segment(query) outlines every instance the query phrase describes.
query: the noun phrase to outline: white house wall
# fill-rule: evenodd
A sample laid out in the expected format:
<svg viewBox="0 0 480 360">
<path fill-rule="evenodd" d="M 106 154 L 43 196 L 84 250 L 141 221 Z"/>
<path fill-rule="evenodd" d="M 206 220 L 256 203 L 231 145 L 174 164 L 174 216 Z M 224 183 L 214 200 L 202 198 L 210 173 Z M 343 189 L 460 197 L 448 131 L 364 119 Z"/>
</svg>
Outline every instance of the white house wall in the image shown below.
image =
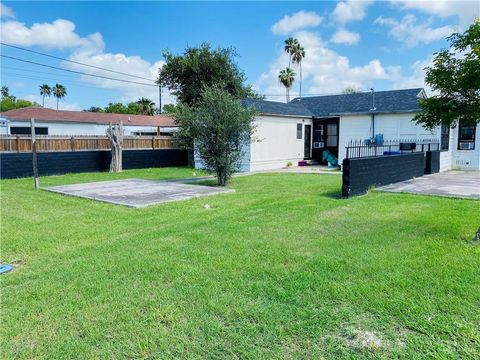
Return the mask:
<svg viewBox="0 0 480 360">
<path fill-rule="evenodd" d="M 289 161 L 295 165 L 300 160 L 304 159 L 304 138 L 305 134 L 304 127 L 307 124 L 312 125 L 312 118 L 289 117 L 285 116 L 263 115 L 257 117 L 255 121 L 256 128 L 256 132 L 255 136 L 258 141 L 252 141 L 250 148 L 250 170 L 253 171 L 278 169 L 286 166 Z M 302 138 L 297 140 L 297 124 L 302 123 Z"/>
<path fill-rule="evenodd" d="M 35 124 L 36 127 L 48 127 L 48 135 L 66 135 L 70 136 L 77 135 L 105 135 L 108 125 L 89 123 L 71 123 L 36 121 Z M 132 126 L 124 124 L 125 135 L 131 135 L 135 132 L 157 132 L 157 128 L 150 126 Z M 11 121 L 8 127 L 21 127 L 30 126 L 30 122 L 20 121 Z"/>
<path fill-rule="evenodd" d="M 458 150 L 458 126 L 450 130 L 450 138 L 449 151 L 451 151 L 451 164 L 452 169 L 461 170 L 480 170 L 480 124 L 476 126 L 475 143 L 475 150 Z"/>
<path fill-rule="evenodd" d="M 440 128 L 431 131 L 427 130 L 413 121 L 414 113 L 399 113 L 397 114 L 375 114 L 375 134 L 383 134 L 385 140 L 393 139 L 406 140 L 412 139 L 419 140 L 425 139 L 426 140 L 440 140 Z M 339 164 L 341 164 L 346 155 L 346 147 L 351 140 L 364 140 L 372 137 L 372 123 L 370 115 L 345 115 L 340 117 L 339 126 Z"/>
</svg>

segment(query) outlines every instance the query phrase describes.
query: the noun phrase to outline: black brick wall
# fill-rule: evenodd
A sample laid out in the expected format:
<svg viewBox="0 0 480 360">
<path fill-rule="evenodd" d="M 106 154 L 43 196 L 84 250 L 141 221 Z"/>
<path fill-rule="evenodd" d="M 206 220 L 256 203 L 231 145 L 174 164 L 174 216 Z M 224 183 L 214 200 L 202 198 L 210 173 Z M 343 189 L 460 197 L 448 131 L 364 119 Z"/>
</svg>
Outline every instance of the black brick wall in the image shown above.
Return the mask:
<svg viewBox="0 0 480 360">
<path fill-rule="evenodd" d="M 39 172 L 40 176 L 51 175 L 58 175 L 68 173 L 107 171 L 110 165 L 111 154 L 110 151 L 77 151 L 73 152 L 43 152 L 37 153 Z M 156 150 L 123 150 L 123 169 L 132 169 L 175 166 L 186 166 L 188 163 L 188 156 L 187 151 L 174 149 L 160 149 Z M 32 153 L 0 153 L 0 178 L 4 179 L 9 178 L 28 177 L 33 176 L 32 161 Z"/>
<path fill-rule="evenodd" d="M 438 151 L 428 151 L 426 152 L 425 165 L 425 174 L 431 174 L 438 173 L 440 170 L 440 151 L 436 150 Z"/>
<path fill-rule="evenodd" d="M 424 175 L 425 160 L 425 156 L 423 152 L 418 152 L 414 153 L 408 153 L 399 155 L 383 156 L 367 158 L 347 159 L 343 160 L 342 196 L 347 197 L 366 193 L 369 187 L 374 186 L 380 186 L 410 179 L 414 177 L 420 177 Z"/>
</svg>

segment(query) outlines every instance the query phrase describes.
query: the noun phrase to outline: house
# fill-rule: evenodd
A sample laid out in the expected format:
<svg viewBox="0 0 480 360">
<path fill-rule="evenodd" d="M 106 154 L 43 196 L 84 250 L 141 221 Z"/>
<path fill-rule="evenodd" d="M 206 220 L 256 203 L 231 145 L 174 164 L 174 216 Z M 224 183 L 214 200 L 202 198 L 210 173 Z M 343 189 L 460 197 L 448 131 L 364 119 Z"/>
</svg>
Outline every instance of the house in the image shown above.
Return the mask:
<svg viewBox="0 0 480 360">
<path fill-rule="evenodd" d="M 255 120 L 257 141 L 252 141 L 244 146 L 245 155 L 241 165 L 241 171 L 273 170 L 285 167 L 289 162 L 296 164 L 299 160 L 310 159 L 324 164 L 322 157 L 324 150 L 329 150 L 341 165 L 346 155 L 346 147 L 351 140 L 368 141 L 375 138 L 394 139 L 399 142 L 415 141 L 420 142 L 439 142 L 441 147 L 441 170 L 457 169 L 479 169 L 480 150 L 478 129 L 461 125 L 456 129 L 444 129 L 439 127 L 430 131 L 412 121 L 415 114 L 420 111 L 419 100 L 427 95 L 422 88 L 409 89 L 296 98 L 287 103 L 259 100 L 244 100 L 243 106 L 252 106 L 260 113 Z M 202 167 L 197 155 L 196 166 Z M 458 140 L 458 129 L 462 137 Z"/>
<path fill-rule="evenodd" d="M 35 130 L 37 135 L 105 135 L 105 132 L 110 123 L 117 124 L 123 120 L 125 135 L 173 135 L 177 130 L 174 118 L 167 115 L 153 115 L 155 116 L 120 114 L 55 110 L 47 108 L 37 107 L 27 107 L 25 108 L 15 109 L 0 113 L 2 120 L 0 128 L 0 134 L 21 135 L 30 134 L 30 120 L 35 118 Z"/>
</svg>

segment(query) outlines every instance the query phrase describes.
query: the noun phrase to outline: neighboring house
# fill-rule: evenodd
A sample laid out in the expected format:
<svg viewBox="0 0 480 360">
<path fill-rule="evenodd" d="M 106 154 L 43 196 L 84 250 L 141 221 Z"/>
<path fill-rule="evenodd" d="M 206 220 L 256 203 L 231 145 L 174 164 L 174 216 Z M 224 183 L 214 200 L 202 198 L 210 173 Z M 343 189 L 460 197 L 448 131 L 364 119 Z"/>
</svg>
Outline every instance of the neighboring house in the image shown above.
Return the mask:
<svg viewBox="0 0 480 360">
<path fill-rule="evenodd" d="M 123 120 L 125 135 L 165 135 L 169 136 L 174 134 L 178 130 L 173 117 L 166 115 L 156 115 L 152 116 L 88 112 L 78 111 L 62 111 L 38 107 L 27 107 L 0 113 L 2 119 L 0 130 L 0 134 L 22 135 L 31 133 L 30 124 L 30 119 L 35 118 L 35 130 L 37 135 L 104 135 L 109 123 L 116 124 Z"/>
<path fill-rule="evenodd" d="M 323 151 L 328 150 L 337 157 L 340 165 L 346 156 L 346 147 L 351 140 L 364 141 L 382 135 L 385 140 L 428 142 L 441 142 L 441 170 L 456 169 L 480 169 L 480 149 L 478 129 L 460 126 L 462 137 L 458 140 L 458 129 L 451 130 L 436 128 L 430 131 L 412 121 L 413 117 L 420 111 L 419 99 L 427 96 L 422 88 L 410 89 L 308 97 L 297 98 L 288 103 L 258 100 L 244 100 L 244 106 L 253 106 L 260 113 L 255 120 L 256 130 L 255 140 L 244 146 L 245 155 L 241 165 L 241 171 L 271 170 L 284 167 L 290 162 L 296 164 L 299 160 L 308 159 L 321 163 Z M 196 166 L 201 168 L 201 162 L 196 156 Z"/>
</svg>

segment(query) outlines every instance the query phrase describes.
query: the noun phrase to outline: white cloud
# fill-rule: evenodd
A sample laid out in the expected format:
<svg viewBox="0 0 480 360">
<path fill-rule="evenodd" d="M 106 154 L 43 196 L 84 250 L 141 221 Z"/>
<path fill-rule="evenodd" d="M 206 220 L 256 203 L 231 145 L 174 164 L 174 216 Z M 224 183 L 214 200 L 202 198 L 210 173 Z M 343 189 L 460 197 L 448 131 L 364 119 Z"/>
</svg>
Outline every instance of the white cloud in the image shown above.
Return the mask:
<svg viewBox="0 0 480 360">
<path fill-rule="evenodd" d="M 271 30 L 274 34 L 281 35 L 285 35 L 297 30 L 318 26 L 322 22 L 323 18 L 314 12 L 307 12 L 302 10 L 290 16 L 286 15 L 272 26 Z"/>
<path fill-rule="evenodd" d="M 0 4 L 0 18 L 15 18 L 15 15 L 12 9 L 9 7 L 1 3 Z"/>
<path fill-rule="evenodd" d="M 13 20 L 2 22 L 0 26 L 2 34 L 2 41 L 9 44 L 23 46 L 40 46 L 49 49 L 62 49 L 82 47 L 99 50 L 104 48 L 104 43 L 101 34 L 97 33 L 93 33 L 86 37 L 80 37 L 75 31 L 75 24 L 70 21 L 62 19 L 58 19 L 50 23 L 35 23 L 29 28 L 23 23 Z"/>
<path fill-rule="evenodd" d="M 315 94 L 338 93 L 347 87 L 353 87 L 363 89 L 371 87 L 375 80 L 390 80 L 399 71 L 395 68 L 390 67 L 385 68 L 378 59 L 373 59 L 364 65 L 358 66 L 353 66 L 347 57 L 343 56 L 328 48 L 318 34 L 306 31 L 303 31 L 295 34 L 299 41 L 304 47 L 306 52 L 306 56 L 302 64 L 303 72 L 303 94 Z M 287 56 L 281 52 L 275 61 L 270 64 L 269 71 L 262 74 L 257 82 L 255 86 L 261 93 L 274 96 L 266 96 L 270 99 L 280 101 L 284 101 L 285 88 L 278 82 L 278 74 L 280 70 L 284 68 L 288 60 Z M 295 81 L 291 97 L 298 96 L 298 82 Z M 297 73 L 299 69 L 294 69 Z"/>
<path fill-rule="evenodd" d="M 410 68 L 411 74 L 407 76 L 402 75 L 401 69 L 399 67 L 397 70 L 393 80 L 393 88 L 396 89 L 423 87 L 427 92 L 431 91 L 430 87 L 425 84 L 425 68 L 433 64 L 433 56 L 428 57 L 428 58 L 414 62 Z"/>
<path fill-rule="evenodd" d="M 436 28 L 431 28 L 431 19 L 423 23 L 418 23 L 416 17 L 411 14 L 407 14 L 400 20 L 392 18 L 386 18 L 380 17 L 376 19 L 374 23 L 377 24 L 390 27 L 389 35 L 397 40 L 402 42 L 409 47 L 413 47 L 423 43 L 426 44 L 441 39 L 445 38 L 450 35 L 455 31 L 454 27 L 448 25 Z"/>
<path fill-rule="evenodd" d="M 338 3 L 333 11 L 331 16 L 335 22 L 341 24 L 345 24 L 352 21 L 356 21 L 361 20 L 365 17 L 366 13 L 366 8 L 374 2 L 372 1 L 347 0 Z"/>
<path fill-rule="evenodd" d="M 83 109 L 76 103 L 71 103 L 62 99 L 62 100 L 59 101 L 59 110 L 79 111 Z M 56 109 L 56 99 L 52 97 L 48 98 L 47 96 L 45 99 L 45 107 L 47 108 Z M 27 100 L 34 102 L 36 102 L 41 105 L 42 103 L 42 97 L 38 95 L 31 94 L 24 97 Z"/>
<path fill-rule="evenodd" d="M 151 85 L 158 75 L 158 69 L 164 64 L 160 60 L 152 63 L 138 56 L 128 56 L 121 53 L 115 54 L 104 52 L 105 44 L 101 33 L 94 33 L 84 37 L 75 32 L 75 23 L 62 19 L 58 19 L 50 23 L 36 23 L 29 27 L 23 23 L 12 20 L 1 22 L 2 41 L 9 44 L 27 47 L 38 46 L 47 49 L 67 49 L 71 51 L 69 59 L 75 61 L 151 79 Z M 122 96 L 117 100 L 125 102 L 138 100 L 141 96 L 151 98 L 158 106 L 158 88 L 136 84 L 85 76 L 80 76 L 81 80 L 87 83 L 92 84 L 100 88 L 119 90 Z M 87 73 L 145 83 L 149 81 L 104 71 L 67 62 L 60 64 L 66 68 Z M 162 97 L 162 105 L 175 102 L 174 98 L 169 94 L 168 90 L 164 89 Z M 77 104 L 73 104 L 70 108 L 74 109 Z"/>
<path fill-rule="evenodd" d="M 351 32 L 345 29 L 338 29 L 334 34 L 331 39 L 331 42 L 339 44 L 342 44 L 353 45 L 358 43 L 360 39 L 360 34 L 353 32 Z"/>
<path fill-rule="evenodd" d="M 457 16 L 460 20 L 462 26 L 468 26 L 468 24 L 472 23 L 475 18 L 480 16 L 480 6 L 478 1 L 463 0 L 425 0 L 421 1 L 407 0 L 392 0 L 393 3 L 405 9 L 412 9 L 421 11 L 429 14 L 438 16 L 442 18 L 446 18 L 452 16 Z"/>
<path fill-rule="evenodd" d="M 164 62 L 162 61 L 151 63 L 138 56 L 129 56 L 119 53 L 115 54 L 102 52 L 92 52 L 82 48 L 73 53 L 68 59 L 116 71 L 143 77 L 152 81 L 125 76 L 96 69 L 89 68 L 88 73 L 133 81 L 143 83 L 148 83 L 153 84 L 153 80 L 157 78 L 159 69 L 163 66 Z M 128 102 L 137 100 L 141 97 L 146 97 L 152 99 L 158 106 L 158 88 L 130 83 L 86 76 L 82 76 L 82 80 L 101 88 L 121 90 L 122 96 L 121 101 Z M 163 89 L 162 96 L 162 105 L 175 102 L 175 100 L 166 89 Z M 65 62 L 64 66 L 77 71 L 85 71 L 86 68 L 80 65 Z"/>
</svg>

